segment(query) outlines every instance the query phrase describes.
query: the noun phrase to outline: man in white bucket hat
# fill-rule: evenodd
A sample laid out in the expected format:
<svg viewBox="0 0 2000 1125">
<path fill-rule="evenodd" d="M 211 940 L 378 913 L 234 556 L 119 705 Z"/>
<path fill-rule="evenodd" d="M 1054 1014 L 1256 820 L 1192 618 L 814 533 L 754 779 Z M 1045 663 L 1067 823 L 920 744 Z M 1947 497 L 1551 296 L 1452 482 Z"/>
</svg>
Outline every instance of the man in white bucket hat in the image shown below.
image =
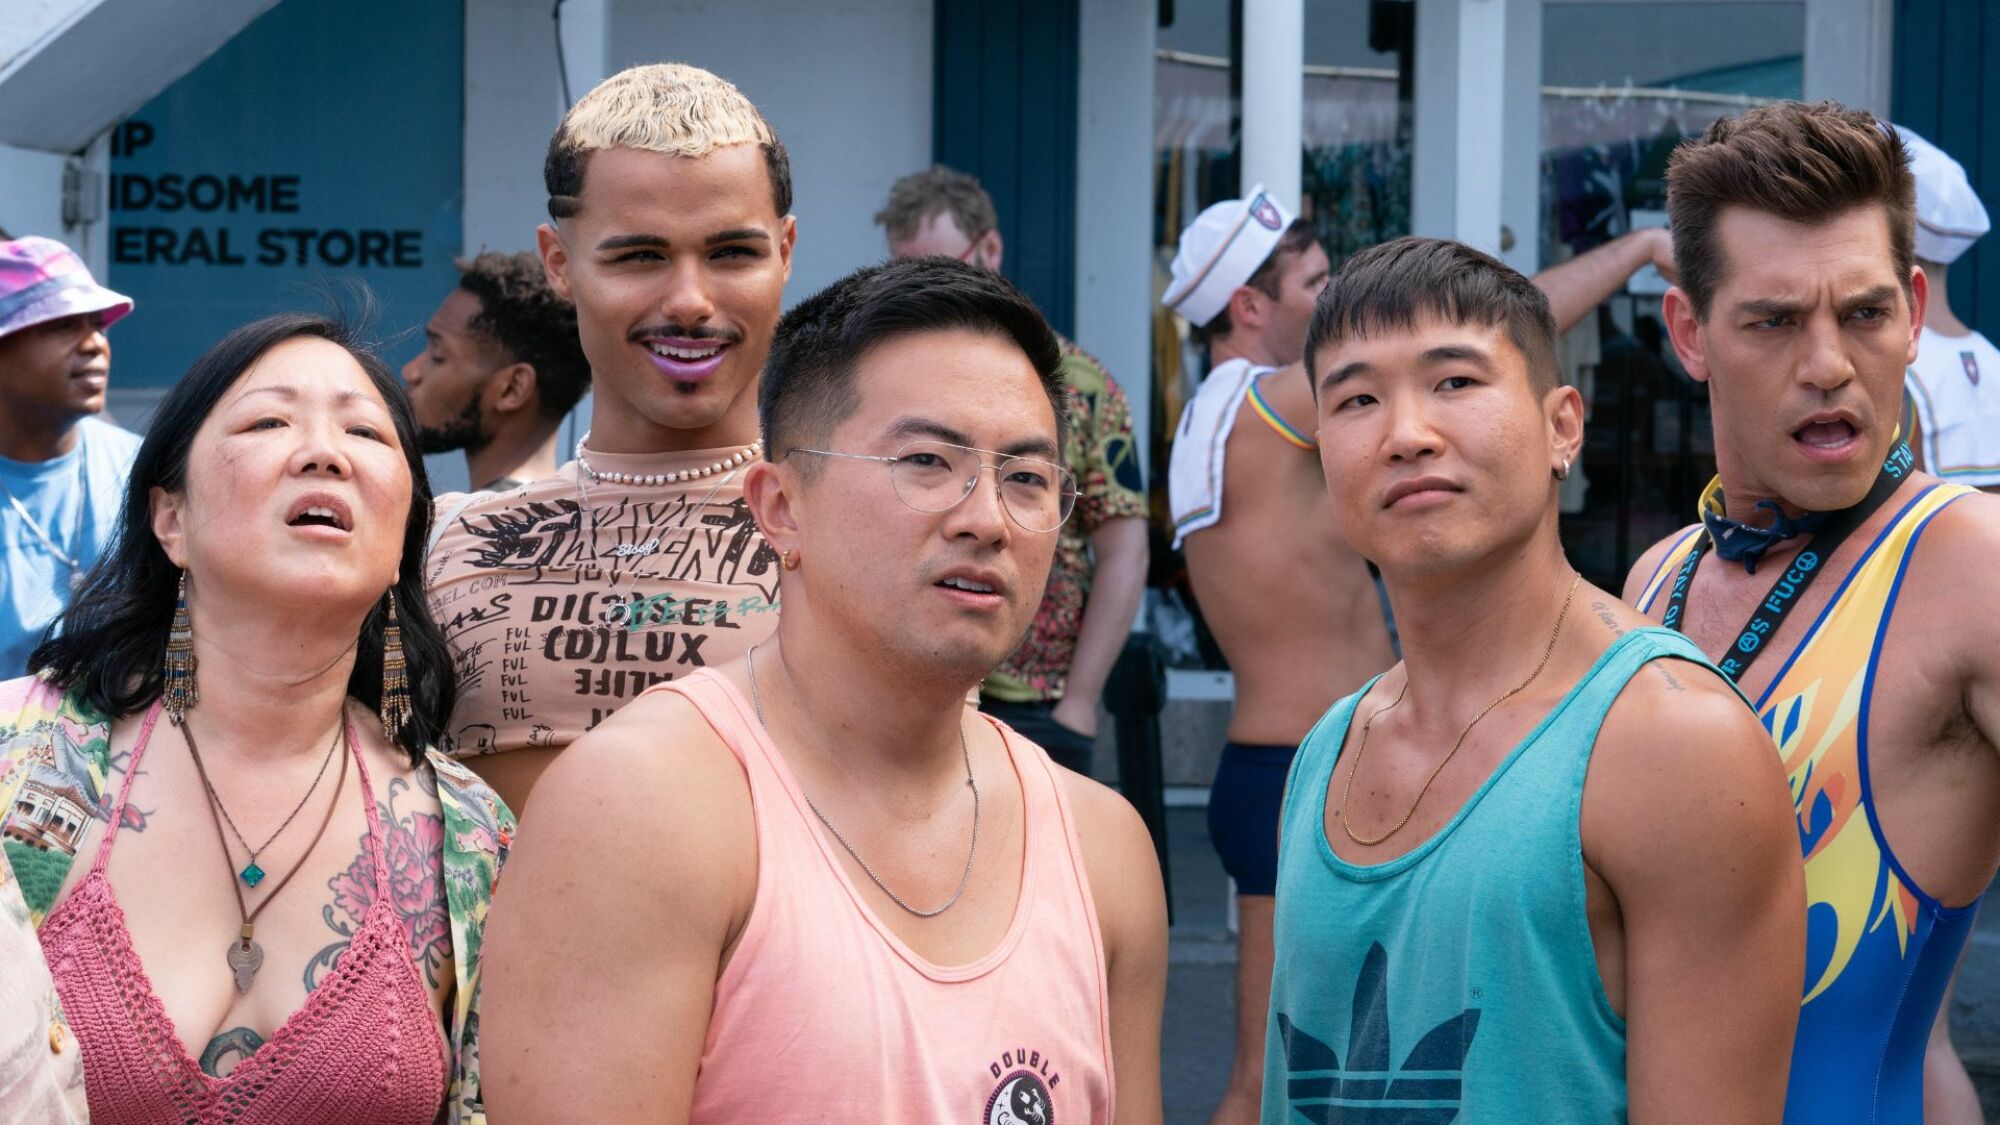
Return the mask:
<svg viewBox="0 0 2000 1125">
<path fill-rule="evenodd" d="M 1299 742 L 1327 707 L 1394 662 L 1387 626 L 1368 566 L 1335 533 L 1315 436 L 1315 408 L 1300 360 L 1315 301 L 1329 276 L 1329 261 L 1312 230 L 1258 186 L 1244 198 L 1220 202 L 1204 210 L 1182 235 L 1162 303 L 1185 318 L 1209 354 L 1210 370 L 1184 411 L 1170 454 L 1169 489 L 1176 544 L 1186 552 L 1190 580 L 1206 621 L 1235 674 L 1235 707 L 1209 801 L 1210 835 L 1236 887 L 1239 919 L 1236 1052 L 1230 1083 L 1216 1122 L 1255 1121 L 1259 1110 L 1272 947 L 1277 821 L 1286 773 Z"/>
<path fill-rule="evenodd" d="M 2000 490 L 2000 384 L 2000 350 L 1953 314 L 1946 291 L 1947 269 L 1990 229 L 1989 215 L 1959 162 L 1915 133 L 1899 126 L 1916 184 L 1915 255 L 1931 284 L 1917 358 L 1906 379 L 1918 440 L 1912 443 L 1922 468 L 1946 480 L 1992 491 Z"/>
<path fill-rule="evenodd" d="M 0 680 L 24 675 L 28 656 L 112 535 L 139 437 L 94 417 L 104 409 L 111 352 L 103 330 L 132 310 L 133 301 L 98 284 L 73 250 L 50 238 L 26 237 L 0 243 Z"/>
</svg>

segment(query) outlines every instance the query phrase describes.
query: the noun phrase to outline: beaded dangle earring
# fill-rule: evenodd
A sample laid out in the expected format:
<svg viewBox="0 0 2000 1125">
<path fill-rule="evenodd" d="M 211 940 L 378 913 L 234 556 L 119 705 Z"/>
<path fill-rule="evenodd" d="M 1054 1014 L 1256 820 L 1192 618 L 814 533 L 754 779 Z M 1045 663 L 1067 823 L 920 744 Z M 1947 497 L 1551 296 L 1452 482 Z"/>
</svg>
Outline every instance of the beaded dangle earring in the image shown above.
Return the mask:
<svg viewBox="0 0 2000 1125">
<path fill-rule="evenodd" d="M 392 589 L 388 595 L 382 664 L 383 680 L 378 711 L 385 735 L 394 742 L 412 714 L 404 653 L 402 648 L 395 596 Z"/>
<path fill-rule="evenodd" d="M 162 706 L 174 723 L 183 723 L 188 710 L 199 701 L 196 679 L 196 659 L 192 645 L 191 622 L 186 600 L 186 574 L 183 569 L 178 578 L 176 605 L 171 622 L 165 656 Z"/>
</svg>

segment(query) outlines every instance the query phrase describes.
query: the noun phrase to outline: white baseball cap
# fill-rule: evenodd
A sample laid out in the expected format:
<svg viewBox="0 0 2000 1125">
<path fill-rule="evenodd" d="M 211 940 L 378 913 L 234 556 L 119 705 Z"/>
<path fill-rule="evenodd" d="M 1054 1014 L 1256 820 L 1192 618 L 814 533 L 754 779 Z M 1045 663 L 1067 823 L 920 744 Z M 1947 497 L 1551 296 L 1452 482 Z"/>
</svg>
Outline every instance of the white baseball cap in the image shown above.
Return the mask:
<svg viewBox="0 0 2000 1125">
<path fill-rule="evenodd" d="M 1265 192 L 1260 183 L 1245 198 L 1222 201 L 1204 209 L 1182 234 L 1172 265 L 1172 280 L 1161 300 L 1163 305 L 1178 312 L 1196 326 L 1205 326 L 1226 308 L 1231 294 L 1254 274 L 1272 254 L 1294 216 Z"/>
<path fill-rule="evenodd" d="M 1916 190 L 1915 252 L 1920 259 L 1950 265 L 1991 228 L 1988 214 L 1959 162 L 1908 128 L 1896 127 L 1908 153 Z"/>
</svg>

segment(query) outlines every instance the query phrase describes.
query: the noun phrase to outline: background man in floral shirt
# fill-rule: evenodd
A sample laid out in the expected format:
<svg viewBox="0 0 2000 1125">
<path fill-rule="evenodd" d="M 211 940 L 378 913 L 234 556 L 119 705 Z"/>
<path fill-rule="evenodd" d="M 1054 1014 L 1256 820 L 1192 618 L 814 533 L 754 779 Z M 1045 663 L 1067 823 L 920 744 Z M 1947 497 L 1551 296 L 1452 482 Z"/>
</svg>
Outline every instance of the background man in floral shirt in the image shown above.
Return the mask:
<svg viewBox="0 0 2000 1125">
<path fill-rule="evenodd" d="M 1081 494 L 1074 514 L 1062 529 L 1045 596 L 1024 644 L 981 685 L 982 707 L 1046 749 L 1060 765 L 1089 774 L 1099 696 L 1134 621 L 1148 568 L 1144 489 L 1125 396 L 1098 360 L 1063 338 L 1063 372 L 1072 396 L 1065 463 L 1077 480 Z M 1001 273 L 1003 246 L 994 202 L 974 177 L 942 166 L 898 179 L 876 221 L 885 228 L 892 258 L 944 255 Z"/>
</svg>

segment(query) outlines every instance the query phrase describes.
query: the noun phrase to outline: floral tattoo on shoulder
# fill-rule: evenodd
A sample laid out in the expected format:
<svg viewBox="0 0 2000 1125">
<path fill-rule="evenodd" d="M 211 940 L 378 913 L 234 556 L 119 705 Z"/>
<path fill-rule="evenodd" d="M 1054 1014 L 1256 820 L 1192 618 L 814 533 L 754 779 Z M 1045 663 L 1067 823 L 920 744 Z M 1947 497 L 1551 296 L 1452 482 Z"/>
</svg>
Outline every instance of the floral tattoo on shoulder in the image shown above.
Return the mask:
<svg viewBox="0 0 2000 1125">
<path fill-rule="evenodd" d="M 401 811 L 398 805 L 410 801 L 412 785 L 406 778 L 395 778 L 388 784 L 388 799 L 378 806 L 383 830 L 382 848 L 387 877 L 387 904 L 408 939 L 413 962 L 423 971 L 428 987 L 437 988 L 450 954 L 450 932 L 442 872 L 444 824 L 441 814 L 420 810 Z M 377 883 L 365 834 L 350 866 L 327 882 L 334 900 L 322 909 L 324 922 L 339 936 L 306 964 L 305 985 L 309 992 L 334 968 L 378 900 Z"/>
</svg>

